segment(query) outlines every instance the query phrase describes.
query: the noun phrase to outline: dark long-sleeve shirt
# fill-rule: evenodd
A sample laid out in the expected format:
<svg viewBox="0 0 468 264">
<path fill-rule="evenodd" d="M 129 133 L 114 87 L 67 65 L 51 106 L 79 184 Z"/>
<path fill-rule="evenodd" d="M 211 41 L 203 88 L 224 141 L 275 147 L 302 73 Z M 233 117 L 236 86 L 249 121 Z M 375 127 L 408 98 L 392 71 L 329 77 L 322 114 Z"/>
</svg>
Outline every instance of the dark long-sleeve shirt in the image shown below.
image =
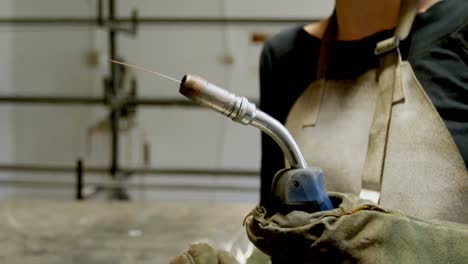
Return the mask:
<svg viewBox="0 0 468 264">
<path fill-rule="evenodd" d="M 409 36 L 401 45 L 402 56 L 409 61 L 420 83 L 443 119 L 461 153 L 465 163 L 468 164 L 468 0 L 446 0 L 438 3 L 425 12 L 417 15 Z M 260 59 L 260 108 L 284 124 L 290 109 L 299 96 L 316 78 L 317 64 L 321 40 L 304 31 L 302 24 L 279 33 L 265 43 Z M 376 43 L 393 35 L 393 31 L 383 31 L 357 41 L 339 41 L 332 43 L 329 49 L 329 61 L 326 75 L 327 79 L 352 79 L 372 68 L 377 67 L 379 62 L 374 53 Z M 261 204 L 268 205 L 271 181 L 276 172 L 284 167 L 284 158 L 280 148 L 266 135 L 262 133 L 261 188 Z"/>
</svg>

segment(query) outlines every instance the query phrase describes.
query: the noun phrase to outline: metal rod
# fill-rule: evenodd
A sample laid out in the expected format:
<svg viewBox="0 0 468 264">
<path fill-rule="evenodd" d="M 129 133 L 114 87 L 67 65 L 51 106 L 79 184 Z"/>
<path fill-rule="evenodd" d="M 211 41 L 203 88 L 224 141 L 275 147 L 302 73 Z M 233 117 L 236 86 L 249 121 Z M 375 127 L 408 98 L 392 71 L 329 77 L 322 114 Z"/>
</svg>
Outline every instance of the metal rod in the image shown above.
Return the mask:
<svg viewBox="0 0 468 264">
<path fill-rule="evenodd" d="M 111 150 L 110 148 L 111 156 L 110 174 L 113 179 L 116 175 L 119 168 L 118 165 L 119 137 L 119 130 L 118 126 L 119 122 L 119 114 L 117 109 L 113 109 L 111 112 L 110 118 L 111 128 Z"/>
<path fill-rule="evenodd" d="M 21 164 L 0 164 L 0 171 L 20 172 L 39 173 L 74 173 L 76 170 L 76 168 L 72 166 L 48 165 Z M 109 169 L 106 167 L 89 167 L 87 168 L 83 168 L 84 171 L 90 173 L 106 173 Z"/>
<path fill-rule="evenodd" d="M 147 168 L 122 168 L 119 172 L 125 173 L 142 174 L 165 175 L 172 175 L 195 176 L 247 176 L 251 176 L 255 177 L 259 175 L 259 171 L 255 170 L 247 170 L 225 169 L 189 169 L 191 168 L 183 169 L 169 169 L 171 168 L 166 169 L 162 168 L 163 169 Z"/>
<path fill-rule="evenodd" d="M 71 104 L 69 105 L 80 104 L 88 105 L 97 104 L 105 104 L 104 98 L 100 97 L 96 97 L 62 96 L 40 96 L 18 95 L 0 95 L 0 103 L 23 103 L 46 104 Z"/>
<path fill-rule="evenodd" d="M 213 186 L 191 185 L 183 184 L 185 185 L 173 184 L 144 184 L 146 185 L 126 183 L 124 184 L 118 183 L 89 183 L 84 186 L 97 186 L 102 188 L 111 189 L 121 188 L 124 187 L 129 189 L 148 190 L 152 190 L 156 189 L 163 190 L 183 190 L 206 191 L 220 191 L 243 192 L 258 192 L 258 187 L 254 186 L 227 186 L 223 185 Z M 59 188 L 61 189 L 74 187 L 74 183 L 68 182 L 44 181 L 31 181 L 9 180 L 0 180 L 0 187 L 4 187 L 9 186 L 19 188 L 38 188 L 55 189 Z"/>
<path fill-rule="evenodd" d="M 98 0 L 97 3 L 97 23 L 99 26 L 103 26 L 104 25 L 103 10 L 103 0 Z"/>
<path fill-rule="evenodd" d="M 76 200 L 83 200 L 83 183 L 84 179 L 83 174 L 83 163 L 81 159 L 80 158 L 77 162 L 76 171 Z"/>
<path fill-rule="evenodd" d="M 245 17 L 233 17 L 229 18 L 215 17 L 141 17 L 137 20 L 139 24 L 208 24 L 212 25 L 223 24 L 281 24 L 290 23 L 299 24 L 316 22 L 322 20 L 315 18 L 287 18 L 267 17 L 263 18 Z M 122 23 L 130 22 L 132 20 L 129 18 L 119 18 L 118 21 Z"/>
<path fill-rule="evenodd" d="M 118 169 L 118 173 L 127 174 L 137 174 L 160 175 L 172 175 L 195 176 L 239 176 L 256 177 L 260 174 L 258 170 L 221 169 L 191 168 L 182 169 L 170 168 L 153 168 L 123 167 Z M 64 173 L 64 174 L 76 172 L 76 167 L 72 166 L 48 165 L 22 164 L 0 164 L 0 171 L 20 172 L 37 173 L 44 173 L 48 174 L 53 173 Z M 83 173 L 92 174 L 104 174 L 109 171 L 109 167 L 83 167 Z"/>
<path fill-rule="evenodd" d="M 19 26 L 42 26 L 40 27 L 47 26 L 97 26 L 96 18 L 83 18 L 61 17 L 25 17 L 21 18 L 17 17 L 18 18 L 0 18 L 0 25 Z"/>
<path fill-rule="evenodd" d="M 161 24 L 205 24 L 209 25 L 228 24 L 240 25 L 259 24 L 302 24 L 320 21 L 322 19 L 316 18 L 283 18 L 267 17 L 263 18 L 245 17 L 233 17 L 229 18 L 211 17 L 138 17 L 138 24 L 156 25 Z M 50 17 L 18 17 L 16 18 L 0 18 L 0 25 L 27 26 L 97 26 L 109 24 L 109 20 L 96 18 Z M 135 18 L 125 18 L 116 18 L 112 21 L 115 23 L 132 23 Z"/>
<path fill-rule="evenodd" d="M 144 98 L 140 98 L 133 101 L 131 99 L 129 102 L 136 104 L 140 106 L 165 106 L 169 107 L 174 106 L 183 107 L 187 107 L 194 108 L 192 107 L 201 108 L 201 106 L 189 100 L 185 99 L 172 99 Z"/>
<path fill-rule="evenodd" d="M 18 95 L 0 95 L 0 104 L 49 104 L 72 105 L 104 105 L 108 102 L 102 97 L 93 97 L 71 96 L 40 96 Z M 185 99 L 177 99 L 149 98 L 129 98 L 125 101 L 128 103 L 144 106 L 175 107 L 175 106 L 182 107 L 195 107 L 200 108 L 201 106 L 189 100 Z M 249 99 L 250 102 L 256 102 L 253 100 Z"/>
<path fill-rule="evenodd" d="M 117 173 L 118 168 L 119 140 L 119 120 L 120 108 L 112 107 L 110 111 L 111 137 L 111 147 L 110 151 L 111 157 L 110 173 L 111 177 L 115 178 Z M 117 65 L 109 62 L 111 73 L 110 82 L 111 86 L 110 89 L 110 95 L 112 99 L 117 98 L 119 91 L 119 86 L 117 80 Z M 109 27 L 109 60 L 116 60 L 117 46 L 117 40 L 116 42 L 117 33 L 115 29 Z M 108 0 L 109 8 L 108 15 L 110 23 L 113 22 L 115 15 L 116 8 L 116 4 L 114 0 Z"/>
</svg>

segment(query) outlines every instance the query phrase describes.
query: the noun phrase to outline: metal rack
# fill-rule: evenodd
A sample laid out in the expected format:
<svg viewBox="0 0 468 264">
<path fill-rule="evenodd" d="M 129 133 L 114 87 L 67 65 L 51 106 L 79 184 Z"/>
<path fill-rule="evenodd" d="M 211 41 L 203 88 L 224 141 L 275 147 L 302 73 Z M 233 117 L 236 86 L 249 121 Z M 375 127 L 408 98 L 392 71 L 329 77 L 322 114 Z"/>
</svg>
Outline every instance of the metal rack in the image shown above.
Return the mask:
<svg viewBox="0 0 468 264">
<path fill-rule="evenodd" d="M 84 173 L 108 173 L 113 179 L 119 174 L 130 175 L 136 173 L 142 173 L 150 175 L 197 175 L 212 176 L 223 175 L 251 177 L 259 175 L 258 171 L 244 170 L 181 169 L 131 168 L 123 168 L 118 164 L 119 142 L 119 124 L 120 114 L 123 109 L 134 109 L 138 107 L 199 107 L 190 101 L 183 99 L 136 98 L 136 81 L 133 93 L 123 94 L 117 80 L 121 73 L 117 65 L 109 63 L 110 75 L 105 79 L 104 94 L 100 97 L 72 97 L 51 95 L 46 96 L 0 95 L 0 104 L 38 104 L 83 105 L 102 105 L 107 107 L 109 111 L 109 122 L 111 126 L 111 146 L 110 150 L 111 158 L 109 167 L 85 167 L 82 161 L 78 160 L 76 166 L 41 166 L 26 164 L 0 164 L 0 171 L 28 172 L 41 173 L 76 173 L 76 199 L 83 199 L 82 190 L 84 183 Z M 300 23 L 305 23 L 318 20 L 316 19 L 277 18 L 250 18 L 246 17 L 230 18 L 202 17 L 139 17 L 137 11 L 133 11 L 131 17 L 126 18 L 116 17 L 116 0 L 107 0 L 108 10 L 106 18 L 104 14 L 104 0 L 97 0 L 97 14 L 95 18 L 47 17 L 0 18 L 0 25 L 25 26 L 35 25 L 40 26 L 96 26 L 106 28 L 108 32 L 109 59 L 116 59 L 118 50 L 116 36 L 121 33 L 136 35 L 139 25 L 190 24 L 217 25 L 223 24 L 228 25 Z M 24 182 L 18 181 L 0 181 L 0 185 L 15 185 L 22 188 Z M 63 187 L 64 182 L 50 185 Z M 184 188 L 197 189 L 192 186 L 184 186 Z M 37 187 L 44 183 L 36 182 Z M 223 189 L 233 189 L 231 186 Z"/>
</svg>

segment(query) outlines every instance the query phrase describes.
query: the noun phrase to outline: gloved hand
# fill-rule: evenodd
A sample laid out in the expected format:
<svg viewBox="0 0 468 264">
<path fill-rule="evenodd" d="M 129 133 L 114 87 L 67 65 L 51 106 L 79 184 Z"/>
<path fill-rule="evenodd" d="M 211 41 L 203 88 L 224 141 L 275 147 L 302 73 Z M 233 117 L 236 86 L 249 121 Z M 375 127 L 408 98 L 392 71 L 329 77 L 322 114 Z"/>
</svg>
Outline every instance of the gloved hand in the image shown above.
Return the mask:
<svg viewBox="0 0 468 264">
<path fill-rule="evenodd" d="M 183 255 L 178 256 L 171 261 L 170 264 L 238 264 L 234 257 L 233 257 L 226 251 L 221 250 L 217 250 L 207 244 L 202 243 L 191 245 L 188 252 L 181 254 Z"/>
<path fill-rule="evenodd" d="M 355 195 L 335 193 L 328 193 L 335 208 L 329 211 L 317 212 L 312 214 L 300 211 L 293 211 L 287 214 L 277 213 L 270 217 L 264 208 L 257 207 L 247 217 L 245 223 L 249 239 L 261 250 L 272 257 L 274 263 L 468 263 L 468 227 L 451 223 L 420 220 L 396 211 L 385 210 L 369 201 L 360 199 Z"/>
</svg>

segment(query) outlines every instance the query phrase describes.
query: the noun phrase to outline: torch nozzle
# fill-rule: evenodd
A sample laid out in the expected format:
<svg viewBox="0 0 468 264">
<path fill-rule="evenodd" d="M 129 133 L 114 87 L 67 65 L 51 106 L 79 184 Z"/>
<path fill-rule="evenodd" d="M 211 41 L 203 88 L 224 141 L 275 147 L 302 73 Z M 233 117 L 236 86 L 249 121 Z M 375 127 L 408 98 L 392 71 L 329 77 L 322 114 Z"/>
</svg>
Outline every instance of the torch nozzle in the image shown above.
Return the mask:
<svg viewBox="0 0 468 264">
<path fill-rule="evenodd" d="M 287 129 L 278 121 L 262 111 L 257 109 L 254 103 L 248 101 L 248 99 L 237 95 L 217 86 L 198 76 L 186 74 L 182 79 L 179 91 L 180 93 L 193 101 L 210 108 L 230 118 L 234 121 L 247 125 L 251 125 L 260 129 L 274 139 L 276 143 L 280 146 L 288 161 L 290 166 L 296 168 L 308 168 L 299 148 Z"/>
</svg>

